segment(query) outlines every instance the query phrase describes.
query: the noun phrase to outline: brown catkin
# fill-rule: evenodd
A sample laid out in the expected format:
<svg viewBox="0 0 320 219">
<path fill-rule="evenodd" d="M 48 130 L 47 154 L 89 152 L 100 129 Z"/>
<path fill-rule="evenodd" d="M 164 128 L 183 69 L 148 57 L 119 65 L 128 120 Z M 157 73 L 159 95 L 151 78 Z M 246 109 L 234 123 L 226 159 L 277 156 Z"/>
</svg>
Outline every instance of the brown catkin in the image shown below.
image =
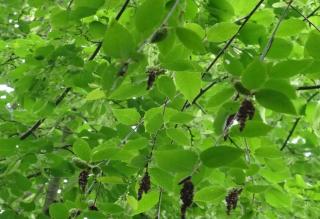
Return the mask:
<svg viewBox="0 0 320 219">
<path fill-rule="evenodd" d="M 238 201 L 240 193 L 242 192 L 242 188 L 238 189 L 232 189 L 228 194 L 225 199 L 226 203 L 226 209 L 227 207 L 226 211 L 229 216 L 232 209 L 233 211 L 237 206 Z"/>
<path fill-rule="evenodd" d="M 255 111 L 255 108 L 253 104 L 250 100 L 245 99 L 241 104 L 241 105 L 237 114 L 237 119 L 239 123 L 240 127 L 240 131 L 243 131 L 244 127 L 245 129 L 245 124 L 248 118 L 249 118 L 249 120 L 253 119 Z"/>
<path fill-rule="evenodd" d="M 91 211 L 98 211 L 98 207 L 97 209 L 96 205 L 92 204 L 94 205 L 91 205 L 87 208 Z"/>
<path fill-rule="evenodd" d="M 144 175 L 140 182 L 139 190 L 138 191 L 138 200 L 141 200 L 143 193 L 147 193 L 150 190 L 151 186 L 150 176 L 149 175 L 148 170 L 146 170 Z"/>
<path fill-rule="evenodd" d="M 88 182 L 89 172 L 88 170 L 84 170 L 82 171 L 81 171 L 79 175 L 78 182 L 80 190 L 84 193 L 86 189 L 87 184 Z"/>
<path fill-rule="evenodd" d="M 181 219 L 185 219 L 186 218 L 186 214 L 187 208 L 191 206 L 193 202 L 194 190 L 194 186 L 191 180 L 191 177 L 189 177 L 180 183 L 180 184 L 184 185 L 180 191 L 180 198 L 182 202 L 181 209 Z"/>
</svg>

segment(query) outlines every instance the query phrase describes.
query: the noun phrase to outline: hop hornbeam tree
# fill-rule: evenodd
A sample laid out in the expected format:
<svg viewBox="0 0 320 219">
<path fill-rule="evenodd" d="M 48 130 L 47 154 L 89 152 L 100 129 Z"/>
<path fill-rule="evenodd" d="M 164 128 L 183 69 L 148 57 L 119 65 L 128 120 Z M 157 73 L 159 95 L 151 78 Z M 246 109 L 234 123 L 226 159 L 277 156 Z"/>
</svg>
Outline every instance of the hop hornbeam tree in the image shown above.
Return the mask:
<svg viewBox="0 0 320 219">
<path fill-rule="evenodd" d="M 320 184 L 319 151 L 320 135 L 320 4 L 317 0 L 64 0 L 1 0 L 0 8 L 0 218 L 7 219 L 51 219 L 158 218 L 319 218 Z"/>
</svg>

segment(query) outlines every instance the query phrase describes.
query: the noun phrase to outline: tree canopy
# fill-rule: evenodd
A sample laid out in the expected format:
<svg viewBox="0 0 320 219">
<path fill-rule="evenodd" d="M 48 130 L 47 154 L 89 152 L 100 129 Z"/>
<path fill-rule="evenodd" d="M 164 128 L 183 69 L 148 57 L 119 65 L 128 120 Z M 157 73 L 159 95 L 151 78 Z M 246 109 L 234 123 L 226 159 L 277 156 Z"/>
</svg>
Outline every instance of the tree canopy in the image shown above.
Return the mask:
<svg viewBox="0 0 320 219">
<path fill-rule="evenodd" d="M 0 218 L 10 219 L 37 218 L 67 219 L 140 218 L 262 218 L 319 218 L 320 184 L 320 94 L 320 4 L 317 0 L 65 0 L 0 0 Z"/>
</svg>

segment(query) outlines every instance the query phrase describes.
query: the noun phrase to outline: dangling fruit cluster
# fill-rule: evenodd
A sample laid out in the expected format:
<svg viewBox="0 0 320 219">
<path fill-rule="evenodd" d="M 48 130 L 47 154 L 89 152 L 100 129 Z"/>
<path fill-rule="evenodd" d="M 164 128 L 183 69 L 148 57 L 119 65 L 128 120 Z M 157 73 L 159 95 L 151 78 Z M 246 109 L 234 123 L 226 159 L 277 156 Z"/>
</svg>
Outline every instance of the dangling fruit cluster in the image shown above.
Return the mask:
<svg viewBox="0 0 320 219">
<path fill-rule="evenodd" d="M 87 208 L 91 211 L 98 211 L 98 207 L 97 209 L 96 205 L 92 204 L 94 205 L 91 205 Z"/>
<path fill-rule="evenodd" d="M 150 177 L 148 171 L 149 170 L 146 170 L 144 175 L 140 182 L 140 184 L 138 192 L 138 200 L 141 200 L 143 193 L 147 193 L 150 190 L 151 186 Z"/>
<path fill-rule="evenodd" d="M 82 193 L 83 191 L 83 194 L 86 190 L 86 187 L 88 182 L 89 172 L 89 170 L 84 170 L 80 172 L 78 180 L 79 187 Z"/>
<path fill-rule="evenodd" d="M 228 194 L 225 199 L 227 207 L 227 214 L 230 215 L 231 210 L 233 210 L 237 207 L 237 203 L 239 198 L 240 193 L 242 192 L 242 188 L 238 189 L 232 189 Z"/>
<path fill-rule="evenodd" d="M 181 209 L 181 219 L 185 219 L 186 218 L 186 214 L 187 208 L 191 206 L 193 202 L 194 190 L 194 186 L 191 180 L 191 178 L 190 176 L 188 177 L 179 183 L 183 185 L 182 189 L 180 191 L 180 198 L 182 202 Z"/>
<path fill-rule="evenodd" d="M 148 77 L 147 86 L 147 90 L 151 89 L 157 76 L 164 73 L 164 70 L 163 69 L 155 68 L 149 68 L 147 71 Z"/>
<path fill-rule="evenodd" d="M 249 100 L 245 99 L 241 104 L 240 108 L 237 114 L 237 119 L 240 125 L 240 131 L 243 131 L 244 127 L 245 129 L 245 124 L 248 118 L 249 118 L 249 120 L 253 119 L 254 113 L 255 113 L 255 109 L 253 103 Z"/>
</svg>

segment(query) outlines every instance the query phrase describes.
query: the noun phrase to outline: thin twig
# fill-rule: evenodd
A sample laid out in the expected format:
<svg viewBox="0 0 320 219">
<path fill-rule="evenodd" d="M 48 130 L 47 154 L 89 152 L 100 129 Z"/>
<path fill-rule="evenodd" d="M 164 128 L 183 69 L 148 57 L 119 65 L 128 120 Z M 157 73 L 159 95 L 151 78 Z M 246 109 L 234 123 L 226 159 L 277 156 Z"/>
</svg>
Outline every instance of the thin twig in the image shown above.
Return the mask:
<svg viewBox="0 0 320 219">
<path fill-rule="evenodd" d="M 74 0 L 70 0 L 69 4 L 68 2 L 67 10 L 70 10 L 73 2 L 74 2 Z"/>
<path fill-rule="evenodd" d="M 130 1 L 131 0 L 126 0 L 120 10 L 116 16 L 117 17 L 114 19 L 118 21 L 121 17 L 126 9 Z M 89 59 L 89 61 L 92 61 L 98 54 L 102 47 L 102 43 L 104 42 L 99 42 L 96 48 L 92 54 Z"/>
<path fill-rule="evenodd" d="M 314 85 L 312 86 L 302 86 L 297 88 L 297 90 L 307 90 L 320 89 L 320 85 Z"/>
<path fill-rule="evenodd" d="M 289 141 L 293 134 L 297 126 L 301 119 L 301 117 L 300 117 L 296 118 L 296 119 L 291 129 L 290 130 L 288 135 L 281 148 L 280 147 L 280 151 L 284 150 L 287 146 Z M 319 94 L 319 92 L 315 92 L 314 94 L 310 96 L 307 100 L 307 101 L 306 105 L 308 103 Z"/>
<path fill-rule="evenodd" d="M 253 15 L 264 1 L 265 0 L 260 0 L 257 5 L 253 8 L 251 12 L 243 18 L 244 20 L 243 22 L 237 31 L 227 42 L 224 46 L 219 52 L 216 57 L 212 60 L 206 69 L 202 74 L 202 78 L 206 75 L 222 56 L 229 47 L 237 37 L 241 31 L 245 26 Z M 183 111 L 187 108 L 193 104 L 204 94 L 215 84 L 218 82 L 214 81 L 213 81 L 205 88 L 200 90 L 199 94 L 195 97 L 191 104 L 186 101 L 183 106 L 181 110 L 182 111 Z M 224 80 L 228 77 L 225 77 L 221 79 Z"/>
<path fill-rule="evenodd" d="M 214 80 L 206 87 L 201 89 L 197 96 L 192 100 L 191 104 L 186 101 L 183 106 L 181 110 L 182 111 L 183 111 L 187 108 L 191 106 L 191 105 L 196 103 L 196 101 L 206 93 L 210 88 L 216 84 L 221 82 L 227 79 L 228 77 L 229 76 L 225 76 L 221 78 L 218 78 Z"/>
<path fill-rule="evenodd" d="M 280 147 L 280 151 L 284 150 L 293 134 L 298 124 L 301 119 L 301 117 L 300 117 L 296 118 L 296 119 L 290 131 L 289 132 L 289 133 L 281 148 Z"/>
<path fill-rule="evenodd" d="M 305 19 L 302 21 L 306 21 L 307 22 L 312 26 L 319 32 L 320 32 L 320 29 L 312 22 L 311 22 L 309 18 L 305 16 L 295 7 L 291 5 L 289 6 L 301 16 Z"/>
<path fill-rule="evenodd" d="M 158 206 L 157 210 L 156 219 L 160 219 L 161 217 L 161 206 L 162 200 L 163 190 L 160 186 L 159 198 L 158 202 Z"/>
<path fill-rule="evenodd" d="M 25 139 L 32 134 L 35 130 L 39 128 L 41 124 L 45 121 L 45 118 L 38 120 L 32 127 L 22 134 L 21 133 L 20 139 L 23 140 Z M 71 89 L 72 88 L 68 87 L 63 92 L 57 99 L 55 103 L 56 106 L 59 105 L 66 96 Z M 96 57 L 100 50 L 102 46 L 102 42 L 100 42 L 95 50 L 91 56 L 90 55 L 89 61 L 91 61 Z M 130 0 L 126 0 L 126 1 L 118 14 L 116 18 L 118 21 L 125 10 Z"/>
<path fill-rule="evenodd" d="M 293 1 L 294 0 L 289 0 L 291 1 L 287 3 L 287 6 L 282 13 L 272 33 L 266 45 L 263 50 L 262 54 L 260 56 L 260 60 L 263 61 L 271 48 L 276 34 L 280 26 L 280 25 L 284 19 L 287 15 L 289 9 Z"/>
<path fill-rule="evenodd" d="M 320 6 L 317 7 L 317 8 L 313 10 L 310 14 L 305 17 L 308 18 L 309 18 L 315 14 L 320 8 Z"/>
<path fill-rule="evenodd" d="M 258 3 L 248 15 L 244 17 L 244 20 L 237 32 L 233 35 L 219 52 L 217 55 L 208 66 L 205 71 L 202 75 L 202 78 L 207 74 L 214 65 L 225 52 L 228 48 L 233 42 L 244 27 L 250 19 L 252 16 L 257 10 L 264 1 L 265 0 L 260 0 Z"/>
<path fill-rule="evenodd" d="M 115 19 L 116 20 L 118 21 L 119 20 L 126 9 L 130 1 L 131 0 L 126 0 L 121 9 L 118 13 Z"/>
</svg>

